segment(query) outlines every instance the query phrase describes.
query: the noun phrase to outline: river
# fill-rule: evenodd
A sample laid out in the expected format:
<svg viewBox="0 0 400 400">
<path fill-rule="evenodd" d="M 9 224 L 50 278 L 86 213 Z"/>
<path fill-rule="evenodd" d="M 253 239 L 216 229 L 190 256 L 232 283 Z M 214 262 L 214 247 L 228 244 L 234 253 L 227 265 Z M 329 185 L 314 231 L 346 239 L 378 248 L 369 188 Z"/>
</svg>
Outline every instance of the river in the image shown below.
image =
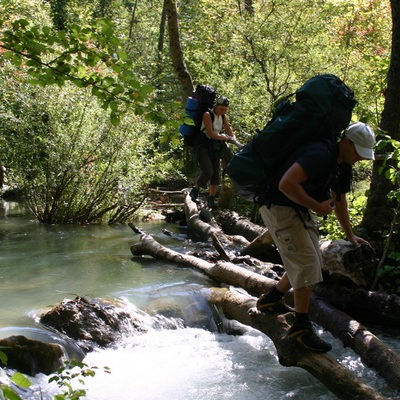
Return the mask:
<svg viewBox="0 0 400 400">
<path fill-rule="evenodd" d="M 235 336 L 217 332 L 212 311 L 199 294 L 202 289 L 211 286 L 210 280 L 195 271 L 176 267 L 147 257 L 132 257 L 129 247 L 139 239 L 128 226 L 123 225 L 113 226 L 51 226 L 38 223 L 19 203 L 0 201 L 0 338 L 19 333 L 35 336 L 43 330 L 36 320 L 41 311 L 66 299 L 78 296 L 115 298 L 121 300 L 133 308 L 143 310 L 149 332 L 139 336 L 126 333 L 118 345 L 109 349 L 99 349 L 87 355 L 84 362 L 90 366 L 99 366 L 95 376 L 85 378 L 83 387 L 87 391 L 86 400 L 195 400 L 214 399 L 257 400 L 310 399 L 329 400 L 337 398 L 316 379 L 300 368 L 284 368 L 278 362 L 275 349 L 270 339 L 258 331 L 248 328 L 244 330 L 244 334 Z M 364 366 L 351 350 L 343 348 L 342 343 L 327 332 L 321 332 L 322 337 L 333 344 L 331 355 L 352 370 L 366 382 L 388 398 L 395 398 L 396 394 L 375 372 Z M 139 227 L 163 244 L 183 253 L 194 247 L 177 225 L 159 221 L 138 223 Z M 60 391 L 54 383 L 49 384 L 47 376 L 40 374 L 31 379 L 33 392 L 26 393 L 25 400 L 50 399 Z M 183 312 L 185 321 L 148 315 L 145 311 L 160 301 L 174 302 Z M 399 336 L 391 336 L 379 331 L 375 333 L 391 348 L 400 353 Z M 169 237 L 162 233 L 163 228 L 173 232 L 176 237 Z M 201 323 L 195 322 L 200 312 L 203 317 Z M 110 374 L 102 370 L 105 365 L 110 369 Z M 80 387 L 79 382 L 74 381 L 74 387 Z"/>
</svg>

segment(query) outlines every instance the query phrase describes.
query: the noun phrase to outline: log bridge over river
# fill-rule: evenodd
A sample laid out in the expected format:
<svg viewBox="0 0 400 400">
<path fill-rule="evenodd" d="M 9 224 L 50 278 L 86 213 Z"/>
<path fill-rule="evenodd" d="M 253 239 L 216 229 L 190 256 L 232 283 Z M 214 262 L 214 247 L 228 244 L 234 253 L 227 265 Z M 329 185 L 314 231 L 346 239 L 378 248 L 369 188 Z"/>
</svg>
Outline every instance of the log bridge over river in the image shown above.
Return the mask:
<svg viewBox="0 0 400 400">
<path fill-rule="evenodd" d="M 257 297 L 276 284 L 276 280 L 266 277 L 275 268 L 278 255 L 271 237 L 266 229 L 250 222 L 233 212 L 224 210 L 212 213 L 200 204 L 194 203 L 186 194 L 184 207 L 188 229 L 203 241 L 212 241 L 218 254 L 218 260 L 212 262 L 194 255 L 180 253 L 164 247 L 148 235 L 142 234 L 139 242 L 131 247 L 132 255 L 147 255 L 184 267 L 195 268 L 217 282 L 219 286 L 208 290 L 208 301 L 220 307 L 226 318 L 238 321 L 261 331 L 272 339 L 281 365 L 289 367 L 293 366 L 303 368 L 318 379 L 340 399 L 380 400 L 384 398 L 328 354 L 317 354 L 287 343 L 286 335 L 294 317 L 292 313 L 277 316 L 261 314 L 255 307 Z M 323 270 L 329 281 L 315 286 L 310 309 L 310 318 L 343 342 L 343 346 L 351 348 L 367 366 L 374 369 L 394 388 L 400 388 L 400 355 L 386 346 L 356 318 L 368 319 L 399 329 L 400 313 L 400 297 L 393 295 L 365 290 L 365 269 L 377 267 L 373 251 L 367 246 L 356 247 L 345 240 L 320 243 L 324 262 Z M 286 302 L 293 307 L 293 295 L 289 292 L 285 297 Z M 231 248 L 241 249 L 239 257 L 232 254 Z M 246 294 L 234 288 L 245 288 Z M 267 262 L 269 257 L 274 262 Z M 139 232 L 134 225 L 132 229 Z M 352 283 L 347 286 L 343 282 Z"/>
</svg>

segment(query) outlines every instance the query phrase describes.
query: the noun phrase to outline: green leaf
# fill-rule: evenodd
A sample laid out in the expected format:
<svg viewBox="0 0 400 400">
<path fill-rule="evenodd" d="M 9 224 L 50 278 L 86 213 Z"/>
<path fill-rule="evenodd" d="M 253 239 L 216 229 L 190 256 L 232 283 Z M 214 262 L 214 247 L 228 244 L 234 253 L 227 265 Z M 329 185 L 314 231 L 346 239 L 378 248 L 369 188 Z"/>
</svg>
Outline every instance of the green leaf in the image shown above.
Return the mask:
<svg viewBox="0 0 400 400">
<path fill-rule="evenodd" d="M 0 361 L 5 365 L 7 365 L 8 358 L 6 354 L 4 352 L 0 351 Z"/>
<path fill-rule="evenodd" d="M 38 66 L 38 62 L 37 61 L 33 59 L 29 59 L 26 63 L 27 66 Z"/>
<path fill-rule="evenodd" d="M 123 61 L 127 59 L 128 57 L 127 53 L 124 51 L 118 51 L 117 54 L 119 59 Z"/>
<path fill-rule="evenodd" d="M 51 31 L 50 27 L 46 26 L 43 26 L 42 29 L 42 31 L 45 36 L 49 36 L 51 32 Z"/>
<path fill-rule="evenodd" d="M 98 21 L 101 29 L 101 33 L 106 36 L 109 37 L 111 37 L 114 33 L 113 25 L 111 21 L 105 18 Z"/>
<path fill-rule="evenodd" d="M 11 60 L 14 65 L 18 68 L 20 68 L 22 63 L 22 60 L 20 55 L 16 54 L 14 54 L 12 60 Z"/>
<path fill-rule="evenodd" d="M 6 399 L 11 400 L 21 400 L 21 398 L 9 387 L 3 385 L 2 387 L 3 391 L 3 395 L 4 394 Z"/>
<path fill-rule="evenodd" d="M 114 112 L 111 112 L 110 117 L 112 125 L 117 126 L 120 124 L 120 115 Z"/>
<path fill-rule="evenodd" d="M 114 101 L 111 101 L 109 104 L 110 109 L 113 111 L 117 111 L 118 109 L 118 103 Z"/>
<path fill-rule="evenodd" d="M 11 376 L 11 381 L 12 381 L 19 386 L 23 388 L 27 388 L 31 386 L 31 382 L 21 373 L 17 372 Z"/>
<path fill-rule="evenodd" d="M 14 54 L 14 53 L 10 51 L 6 51 L 3 56 L 6 59 L 11 60 L 13 58 Z"/>
<path fill-rule="evenodd" d="M 86 72 L 87 72 L 85 67 L 81 65 L 79 65 L 76 70 L 77 74 L 79 78 L 83 78 L 86 74 Z"/>
<path fill-rule="evenodd" d="M 13 22 L 12 26 L 15 31 L 17 31 L 21 28 L 24 28 L 28 26 L 29 24 L 30 23 L 26 20 L 24 19 L 20 19 Z"/>
</svg>

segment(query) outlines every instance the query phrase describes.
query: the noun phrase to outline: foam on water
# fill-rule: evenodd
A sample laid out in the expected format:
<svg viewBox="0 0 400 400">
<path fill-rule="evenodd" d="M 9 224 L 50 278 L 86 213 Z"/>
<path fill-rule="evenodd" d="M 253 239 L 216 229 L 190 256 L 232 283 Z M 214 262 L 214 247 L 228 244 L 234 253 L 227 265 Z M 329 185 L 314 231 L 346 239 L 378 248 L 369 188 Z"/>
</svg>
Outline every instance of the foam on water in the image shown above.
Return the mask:
<svg viewBox="0 0 400 400">
<path fill-rule="evenodd" d="M 275 348 L 269 338 L 257 331 L 250 329 L 243 335 L 237 336 L 211 332 L 197 328 L 179 328 L 172 330 L 168 329 L 152 330 L 147 334 L 131 337 L 125 337 L 116 348 L 99 350 L 88 354 L 84 361 L 88 365 L 98 367 L 95 377 L 86 378 L 84 387 L 87 391 L 87 400 L 108 400 L 112 399 L 125 400 L 173 400 L 236 399 L 240 400 L 263 399 L 304 399 L 311 395 L 313 399 L 327 400 L 334 399 L 318 381 L 301 369 L 281 367 L 277 360 Z M 41 381 L 48 391 L 54 394 L 60 391 L 56 388 Z M 111 373 L 104 372 L 103 366 L 109 366 Z M 74 388 L 81 387 L 77 381 L 73 383 Z"/>
</svg>

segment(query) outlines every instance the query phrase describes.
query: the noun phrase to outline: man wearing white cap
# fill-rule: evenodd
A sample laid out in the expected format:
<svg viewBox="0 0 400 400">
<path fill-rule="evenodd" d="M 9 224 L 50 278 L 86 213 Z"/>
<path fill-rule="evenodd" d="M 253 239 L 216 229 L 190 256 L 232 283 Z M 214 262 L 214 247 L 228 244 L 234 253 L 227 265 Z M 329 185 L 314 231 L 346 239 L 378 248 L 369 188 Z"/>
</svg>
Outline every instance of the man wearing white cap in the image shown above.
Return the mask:
<svg viewBox="0 0 400 400">
<path fill-rule="evenodd" d="M 345 137 L 349 138 L 354 144 L 356 149 L 357 154 L 363 159 L 374 160 L 374 153 L 373 149 L 375 140 L 374 133 L 370 127 L 366 124 L 361 122 L 356 122 L 348 127 L 345 132 Z"/>
<path fill-rule="evenodd" d="M 286 271 L 277 285 L 258 299 L 257 306 L 259 312 L 280 314 L 292 311 L 283 301 L 284 294 L 292 288 L 294 292 L 295 318 L 288 335 L 289 340 L 312 351 L 319 352 L 328 352 L 332 346 L 321 339 L 315 334 L 308 316 L 309 305 L 312 291 L 312 286 L 322 281 L 322 259 L 320 251 L 318 229 L 310 211 L 324 216 L 334 212 L 348 240 L 355 245 L 368 244 L 368 242 L 354 234 L 349 217 L 346 194 L 351 190 L 352 166 L 357 160 L 374 160 L 374 133 L 368 125 L 358 121 L 347 128 L 340 142 L 333 147 L 324 141 L 307 144 L 298 152 L 288 165 L 287 169 L 278 178 L 268 193 L 268 203 L 260 208 L 260 214 L 278 249 Z"/>
</svg>

